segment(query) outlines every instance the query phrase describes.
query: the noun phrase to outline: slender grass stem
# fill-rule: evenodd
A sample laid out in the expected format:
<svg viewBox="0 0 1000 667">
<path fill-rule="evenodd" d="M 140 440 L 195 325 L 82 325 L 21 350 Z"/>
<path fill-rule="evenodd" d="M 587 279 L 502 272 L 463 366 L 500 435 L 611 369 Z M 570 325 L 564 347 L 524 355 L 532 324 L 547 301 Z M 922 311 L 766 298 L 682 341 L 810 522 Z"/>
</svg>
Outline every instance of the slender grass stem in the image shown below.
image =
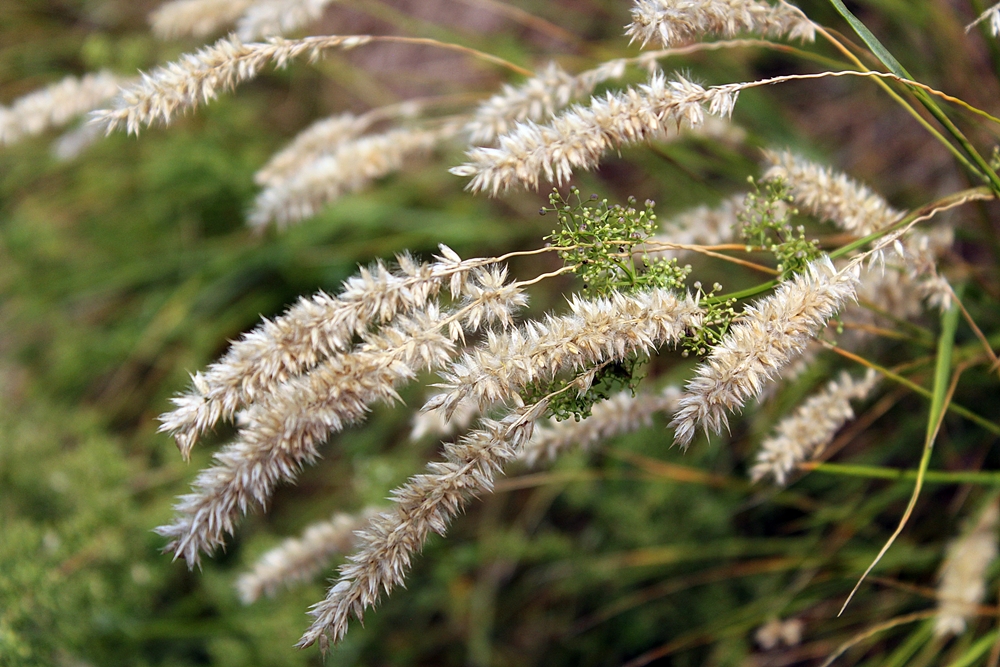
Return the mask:
<svg viewBox="0 0 1000 667">
<path fill-rule="evenodd" d="M 915 480 L 919 473 L 919 469 L 900 469 L 888 467 L 850 464 L 807 462 L 800 465 L 803 470 L 840 476 L 899 481 Z M 924 482 L 938 484 L 975 484 L 987 486 L 1000 486 L 1000 470 L 992 471 L 951 471 L 927 470 L 924 475 Z"/>
<path fill-rule="evenodd" d="M 905 216 L 893 225 L 864 237 L 855 240 L 828 254 L 832 259 L 836 259 L 900 229 L 928 219 L 937 214 L 972 201 L 992 199 L 996 196 L 986 185 L 964 190 L 929 203 Z M 703 299 L 703 303 L 710 304 L 723 303 L 731 299 L 741 299 L 761 294 L 776 286 L 781 281 L 774 279 L 746 289 L 714 297 Z"/>
<path fill-rule="evenodd" d="M 862 575 L 844 603 L 838 615 L 842 614 L 868 575 L 881 560 L 903 530 L 914 509 L 924 482 L 935 440 L 943 422 L 945 411 L 955 391 L 962 368 L 957 369 L 949 385 L 948 378 L 952 365 L 955 335 L 959 319 L 959 309 L 955 303 L 942 314 L 942 330 L 939 338 L 937 360 L 926 436 L 914 488 L 908 505 L 895 530 L 875 558 Z"/>
<path fill-rule="evenodd" d="M 989 182 L 994 192 L 1000 195 L 1000 177 L 929 95 L 926 90 L 919 87 L 912 87 L 913 94 L 924 107 L 952 136 L 975 164 L 973 171 Z M 908 79 L 913 78 L 899 62 L 881 43 L 871 32 L 846 6 L 841 0 L 830 0 L 839 13 L 843 16 L 871 50 L 893 74 Z M 967 160 L 962 160 L 967 167 L 971 166 Z"/>
<path fill-rule="evenodd" d="M 857 355 L 824 341 L 820 342 L 831 351 L 861 364 L 878 372 L 886 378 L 906 387 L 919 395 L 929 398 L 933 396 L 931 391 L 884 367 L 869 361 Z M 949 403 L 948 410 L 964 417 L 975 423 L 993 434 L 1000 435 L 1000 425 L 985 418 L 958 404 Z"/>
<path fill-rule="evenodd" d="M 967 169 L 981 178 L 985 177 L 943 134 L 932 125 L 910 104 L 901 96 L 886 82 L 876 77 L 875 82 L 894 100 L 950 152 Z M 867 72 L 871 70 L 860 61 L 854 54 L 826 29 L 818 25 L 817 32 L 819 33 L 858 67 L 860 71 Z M 838 0 L 831 0 L 834 4 Z"/>
</svg>

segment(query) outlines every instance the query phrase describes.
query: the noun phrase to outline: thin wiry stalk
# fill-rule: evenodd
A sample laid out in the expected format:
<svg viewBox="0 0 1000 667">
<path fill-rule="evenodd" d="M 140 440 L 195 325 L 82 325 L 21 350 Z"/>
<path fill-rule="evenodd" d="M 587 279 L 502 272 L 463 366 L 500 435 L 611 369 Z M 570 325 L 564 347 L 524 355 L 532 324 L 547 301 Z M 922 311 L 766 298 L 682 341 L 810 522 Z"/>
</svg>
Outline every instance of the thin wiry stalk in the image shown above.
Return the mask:
<svg viewBox="0 0 1000 667">
<path fill-rule="evenodd" d="M 187 54 L 179 60 L 144 74 L 139 82 L 125 87 L 111 108 L 92 113 L 93 120 L 109 132 L 121 129 L 137 134 L 142 127 L 158 122 L 168 124 L 176 113 L 192 109 L 215 98 L 220 91 L 230 90 L 240 83 L 256 76 L 266 64 L 282 68 L 295 58 L 305 55 L 312 61 L 318 60 L 327 49 L 346 50 L 374 42 L 417 44 L 459 51 L 531 77 L 532 72 L 498 57 L 457 44 L 419 37 L 359 35 L 306 37 L 295 41 L 273 36 L 263 43 L 245 43 L 232 34 L 194 53 Z"/>
<path fill-rule="evenodd" d="M 724 244 L 733 241 L 740 226 L 739 215 L 744 209 L 745 194 L 738 194 L 727 198 L 715 207 L 701 206 L 678 215 L 661 223 L 657 234 L 647 240 L 651 249 L 645 254 L 653 258 L 670 258 L 677 257 L 684 253 L 684 249 L 654 249 L 658 244 L 665 243 L 695 246 L 700 245 L 710 246 Z"/>
</svg>

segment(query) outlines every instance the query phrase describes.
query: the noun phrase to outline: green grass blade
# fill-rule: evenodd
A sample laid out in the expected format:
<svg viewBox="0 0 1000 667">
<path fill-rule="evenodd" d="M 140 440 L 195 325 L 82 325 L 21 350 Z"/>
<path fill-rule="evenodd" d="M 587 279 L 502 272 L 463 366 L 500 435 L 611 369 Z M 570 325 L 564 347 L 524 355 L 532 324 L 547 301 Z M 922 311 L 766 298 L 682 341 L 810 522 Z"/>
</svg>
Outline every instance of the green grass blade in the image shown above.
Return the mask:
<svg viewBox="0 0 1000 667">
<path fill-rule="evenodd" d="M 933 633 L 933 621 L 925 621 L 918 629 L 911 634 L 909 638 L 898 647 L 885 661 L 881 663 L 881 667 L 902 667 L 907 664 L 920 649 L 930 640 Z"/>
<path fill-rule="evenodd" d="M 968 667 L 976 663 L 981 656 L 987 652 L 996 640 L 998 631 L 992 631 L 982 637 L 974 644 L 970 647 L 968 651 L 959 658 L 950 664 L 948 667 Z"/>
<path fill-rule="evenodd" d="M 895 75 L 909 79 L 914 79 L 891 53 L 885 48 L 877 38 L 844 4 L 841 0 L 830 0 L 831 3 L 850 25 L 881 62 Z"/>
<path fill-rule="evenodd" d="M 941 123 L 978 167 L 979 175 L 989 181 L 993 189 L 1000 195 L 1000 178 L 957 127 L 951 121 L 926 91 L 908 85 L 908 87 L 926 109 Z M 829 0 L 880 61 L 895 75 L 909 79 L 914 79 L 892 54 L 885 48 L 874 34 L 847 8 L 841 0 Z"/>
<path fill-rule="evenodd" d="M 959 318 L 960 309 L 957 303 L 953 303 L 949 309 L 942 314 L 942 329 L 938 344 L 938 349 L 930 411 L 924 446 L 918 470 L 915 486 L 907 507 L 897 527 L 871 564 L 862 575 L 840 610 L 841 615 L 867 576 L 882 558 L 902 531 L 914 509 L 924 481 L 936 437 L 943 419 L 954 348 L 954 340 Z M 961 298 L 961 288 L 955 292 Z"/>
</svg>

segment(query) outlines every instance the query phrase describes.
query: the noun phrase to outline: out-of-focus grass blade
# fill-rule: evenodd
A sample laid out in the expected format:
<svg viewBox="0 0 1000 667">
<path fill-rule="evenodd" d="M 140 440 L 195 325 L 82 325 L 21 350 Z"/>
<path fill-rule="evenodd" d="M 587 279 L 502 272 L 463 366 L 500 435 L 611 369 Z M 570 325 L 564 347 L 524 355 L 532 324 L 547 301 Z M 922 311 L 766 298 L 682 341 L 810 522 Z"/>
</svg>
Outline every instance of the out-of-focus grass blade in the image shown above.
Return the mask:
<svg viewBox="0 0 1000 667">
<path fill-rule="evenodd" d="M 981 656 L 990 648 L 997 638 L 998 631 L 995 630 L 982 637 L 969 648 L 968 651 L 956 660 L 948 665 L 948 667 L 968 667 L 976 663 Z"/>
<path fill-rule="evenodd" d="M 902 667 L 907 664 L 913 657 L 927 642 L 931 638 L 933 631 L 933 621 L 925 621 L 916 631 L 915 631 L 891 654 L 884 661 L 880 663 L 880 667 Z"/>
<path fill-rule="evenodd" d="M 925 108 L 941 123 L 978 167 L 979 175 L 988 180 L 993 190 L 1000 195 L 1000 178 L 957 127 L 951 121 L 926 91 L 910 86 L 909 88 Z M 834 7 L 846 20 L 881 62 L 895 75 L 913 80 L 913 78 L 902 65 L 881 43 L 877 38 L 844 4 L 842 0 L 829 0 Z"/>
<path fill-rule="evenodd" d="M 914 79 L 891 53 L 885 48 L 877 38 L 844 4 L 841 0 L 829 0 L 832 4 L 879 59 L 893 74 L 909 79 Z"/>
<path fill-rule="evenodd" d="M 882 558 L 902 531 L 916 504 L 928 467 L 933 446 L 943 420 L 945 410 L 950 399 L 949 376 L 951 371 L 955 337 L 960 313 L 957 303 L 952 303 L 950 308 L 942 314 L 942 329 L 938 342 L 938 349 L 930 411 L 923 451 L 918 470 L 915 486 L 908 505 L 897 527 L 871 564 L 862 575 L 840 610 L 841 615 L 865 579 Z"/>
</svg>

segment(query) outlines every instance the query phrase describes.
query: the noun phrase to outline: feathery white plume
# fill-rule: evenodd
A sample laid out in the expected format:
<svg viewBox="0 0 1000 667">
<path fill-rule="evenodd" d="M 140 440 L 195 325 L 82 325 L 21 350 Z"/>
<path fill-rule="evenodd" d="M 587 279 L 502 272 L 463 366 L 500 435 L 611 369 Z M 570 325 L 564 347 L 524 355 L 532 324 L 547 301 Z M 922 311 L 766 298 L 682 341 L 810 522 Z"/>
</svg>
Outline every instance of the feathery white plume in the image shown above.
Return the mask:
<svg viewBox="0 0 1000 667">
<path fill-rule="evenodd" d="M 530 437 L 535 423 L 544 413 L 548 402 L 544 400 L 531 405 L 515 409 L 499 420 L 482 419 L 479 427 L 458 442 L 445 444 L 445 461 L 428 463 L 427 472 L 411 478 L 407 484 L 393 492 L 394 508 L 375 517 L 358 535 L 359 549 L 340 570 L 339 580 L 330 588 L 325 599 L 314 606 L 310 613 L 315 619 L 298 644 L 302 648 L 318 641 L 324 651 L 331 640 L 336 643 L 345 635 L 351 615 L 361 620 L 366 609 L 376 604 L 383 592 L 389 593 L 403 582 L 414 556 L 421 548 L 431 531 L 444 535 L 452 518 L 460 512 L 471 497 L 492 491 L 495 476 L 502 473 L 504 464 L 516 457 Z"/>
<path fill-rule="evenodd" d="M 253 0 L 172 0 L 157 7 L 149 16 L 149 21 L 153 34 L 161 39 L 172 39 L 189 36 L 202 38 L 212 34 L 233 23 L 249 7 L 253 4 Z"/>
<path fill-rule="evenodd" d="M 264 595 L 272 597 L 282 588 L 310 580 L 326 568 L 335 556 L 350 551 L 356 542 L 355 532 L 374 516 L 378 510 L 370 508 L 358 514 L 336 513 L 330 520 L 312 524 L 305 529 L 301 537 L 285 539 L 280 545 L 262 555 L 251 569 L 238 577 L 236 588 L 243 604 L 250 604 Z"/>
<path fill-rule="evenodd" d="M 855 417 L 849 401 L 865 399 L 878 381 L 878 375 L 870 369 L 863 378 L 856 380 L 845 372 L 836 380 L 830 381 L 825 388 L 808 398 L 776 426 L 774 435 L 765 440 L 750 471 L 751 480 L 758 481 L 770 475 L 779 486 L 785 484 L 789 475 L 803 462 L 819 454 L 843 425 Z"/>
<path fill-rule="evenodd" d="M 119 93 L 120 87 L 129 82 L 106 71 L 101 71 L 78 78 L 70 76 L 56 83 L 17 99 L 10 106 L 0 107 L 0 145 L 14 143 L 25 137 L 39 134 L 50 128 L 63 126 L 78 116 L 100 107 Z"/>
<path fill-rule="evenodd" d="M 720 86 L 707 89 L 682 77 L 669 81 L 658 73 L 645 85 L 593 98 L 588 106 L 573 106 L 543 126 L 530 121 L 516 124 L 510 133 L 500 136 L 498 147 L 475 147 L 467 153 L 468 162 L 450 170 L 455 175 L 472 177 L 467 187 L 476 192 L 487 191 L 494 195 L 515 185 L 537 188 L 540 177 L 561 184 L 570 178 L 574 169 L 591 169 L 596 167 L 602 155 L 609 150 L 623 145 L 662 138 L 672 129 L 683 124 L 694 128 L 704 122 L 706 112 L 722 117 L 730 116 L 738 94 L 738 86 Z"/>
<path fill-rule="evenodd" d="M 345 194 L 361 190 L 376 179 L 401 169 L 405 160 L 413 156 L 429 152 L 443 140 L 455 135 L 457 128 L 448 127 L 441 129 L 401 128 L 344 141 L 327 153 L 322 154 L 276 182 L 270 184 L 258 194 L 248 218 L 248 225 L 260 229 L 273 222 L 282 227 L 313 216 L 323 208 Z"/>
<path fill-rule="evenodd" d="M 619 59 L 606 62 L 599 67 L 576 75 L 568 74 L 554 62 L 550 62 L 540 73 L 517 86 L 505 84 L 500 92 L 479 105 L 465 129 L 473 144 L 488 144 L 498 136 L 507 133 L 518 122 L 543 120 L 550 117 L 573 100 L 591 93 L 598 84 L 609 79 L 622 77 L 627 61 Z"/>
<path fill-rule="evenodd" d="M 671 425 L 675 428 L 675 443 L 687 447 L 699 425 L 718 434 L 728 423 L 727 412 L 739 409 L 748 399 L 759 394 L 767 383 L 786 365 L 804 350 L 808 342 L 847 301 L 855 299 L 860 267 L 856 262 L 838 272 L 827 256 L 810 264 L 806 271 L 781 284 L 773 294 L 749 306 L 707 358 L 696 370 L 696 376 L 688 382 Z"/>
<path fill-rule="evenodd" d="M 377 122 L 385 119 L 397 117 L 413 117 L 419 111 L 420 105 L 409 101 L 375 109 L 359 115 L 346 112 L 338 114 L 316 121 L 297 135 L 283 148 L 272 156 L 265 165 L 254 176 L 255 183 L 262 186 L 273 185 L 278 183 L 300 171 L 320 156 L 332 153 L 345 142 L 355 139 Z"/>
<path fill-rule="evenodd" d="M 626 34 L 643 46 L 655 40 L 665 47 L 677 46 L 708 35 L 720 35 L 729 39 L 741 33 L 754 33 L 769 37 L 787 37 L 812 42 L 815 37 L 815 25 L 797 8 L 781 0 L 774 4 L 759 0 L 636 0 L 632 13 L 632 23 L 627 26 Z"/>
<path fill-rule="evenodd" d="M 586 449 L 601 441 L 652 425 L 652 417 L 658 413 L 673 414 L 681 393 L 677 387 L 668 386 L 658 393 L 639 393 L 633 396 L 629 391 L 621 392 L 593 406 L 591 415 L 579 421 L 571 420 L 558 421 L 553 418 L 545 425 L 537 426 L 531 438 L 526 444 L 521 456 L 529 466 L 535 466 L 543 459 L 553 460 L 561 453 L 573 447 Z"/>
<path fill-rule="evenodd" d="M 337 0 L 257 0 L 250 5 L 237 23 L 237 34 L 241 39 L 248 40 L 287 34 L 297 30 L 319 19 L 328 5 Z"/>
<path fill-rule="evenodd" d="M 470 271 L 497 263 L 495 259 L 462 260 L 453 250 L 442 244 L 435 262 L 418 264 L 406 255 L 397 256 L 399 271 L 390 271 L 381 262 L 344 282 L 343 291 L 335 297 L 322 293 L 300 300 L 280 317 L 267 321 L 232 344 L 228 352 L 204 372 L 194 374 L 191 391 L 172 399 L 176 409 L 161 416 L 161 431 L 173 434 L 183 455 L 187 458 L 199 435 L 223 419 L 230 419 L 238 409 L 266 396 L 291 379 L 315 367 L 325 359 L 348 346 L 355 335 L 365 332 L 371 325 L 388 323 L 400 315 L 423 307 L 446 285 L 453 298 L 460 298 L 468 292 Z"/>
<path fill-rule="evenodd" d="M 1000 3 L 997 3 L 983 12 L 976 20 L 965 28 L 966 33 L 981 22 L 988 21 L 990 31 L 993 36 L 1000 36 Z"/>
<path fill-rule="evenodd" d="M 645 254 L 654 258 L 672 258 L 683 254 L 685 250 L 675 249 L 657 249 L 656 244 L 661 243 L 687 245 L 715 245 L 732 242 L 741 223 L 738 216 L 744 209 L 745 194 L 739 194 L 727 198 L 715 207 L 701 206 L 678 215 L 661 223 L 657 234 L 650 237 L 647 242 L 649 249 Z"/>
<path fill-rule="evenodd" d="M 984 508 L 970 531 L 950 542 L 940 573 L 940 581 L 937 589 L 938 611 L 935 621 L 935 635 L 961 634 L 966 628 L 966 620 L 975 614 L 976 607 L 983 599 L 986 592 L 986 582 L 985 577 L 987 570 L 998 554 L 998 526 L 1000 522 L 1000 508 L 995 497 Z"/>
<path fill-rule="evenodd" d="M 627 296 L 616 292 L 605 298 L 584 300 L 574 296 L 570 302 L 570 315 L 554 316 L 503 332 L 487 332 L 487 339 L 478 346 L 466 352 L 442 374 L 443 381 L 437 385 L 443 390 L 424 405 L 425 410 L 442 409 L 448 415 L 463 401 L 473 399 L 482 409 L 502 401 L 510 400 L 532 381 L 548 381 L 562 371 L 579 370 L 614 359 L 622 359 L 635 352 L 646 352 L 669 343 L 676 343 L 689 330 L 700 326 L 704 314 L 690 295 L 678 295 L 666 289 L 655 289 Z"/>
<path fill-rule="evenodd" d="M 256 505 L 265 506 L 279 483 L 294 479 L 300 469 L 319 458 L 319 447 L 330 435 L 361 419 L 374 403 L 400 400 L 396 388 L 412 379 L 420 369 L 438 369 L 450 361 L 456 341 L 485 324 L 513 325 L 513 312 L 527 303 L 518 283 L 505 284 L 506 270 L 475 270 L 471 288 L 457 309 L 442 313 L 435 303 L 394 319 L 391 325 L 362 337 L 362 342 L 351 351 L 335 355 L 303 375 L 280 384 L 240 413 L 238 438 L 214 456 L 215 464 L 198 475 L 193 484 L 193 493 L 181 497 L 175 507 L 176 515 L 173 522 L 156 530 L 171 540 L 166 548 L 186 560 L 191 568 L 198 564 L 201 552 L 210 552 L 224 543 L 226 533 L 232 533 L 237 517 Z"/>
<path fill-rule="evenodd" d="M 783 179 L 787 184 L 795 203 L 805 211 L 822 219 L 831 221 L 840 228 L 857 236 L 865 236 L 887 227 L 901 218 L 903 214 L 891 207 L 882 196 L 839 171 L 810 161 L 795 155 L 789 151 L 765 151 L 765 157 L 770 166 L 764 176 L 764 180 Z"/>
<path fill-rule="evenodd" d="M 312 60 L 318 59 L 324 50 L 332 48 L 349 49 L 368 43 L 373 38 L 363 35 L 343 36 L 309 37 L 298 40 L 286 40 L 277 36 L 264 43 L 244 43 L 235 36 L 229 36 L 192 54 L 187 54 L 179 60 L 142 75 L 141 81 L 124 87 L 111 108 L 95 112 L 93 118 L 109 131 L 125 128 L 128 132 L 137 134 L 143 125 L 148 126 L 158 121 L 167 124 L 177 112 L 195 108 L 199 104 L 215 98 L 219 92 L 231 89 L 241 82 L 253 78 L 268 62 L 282 68 L 292 59 L 306 55 Z"/>
</svg>

